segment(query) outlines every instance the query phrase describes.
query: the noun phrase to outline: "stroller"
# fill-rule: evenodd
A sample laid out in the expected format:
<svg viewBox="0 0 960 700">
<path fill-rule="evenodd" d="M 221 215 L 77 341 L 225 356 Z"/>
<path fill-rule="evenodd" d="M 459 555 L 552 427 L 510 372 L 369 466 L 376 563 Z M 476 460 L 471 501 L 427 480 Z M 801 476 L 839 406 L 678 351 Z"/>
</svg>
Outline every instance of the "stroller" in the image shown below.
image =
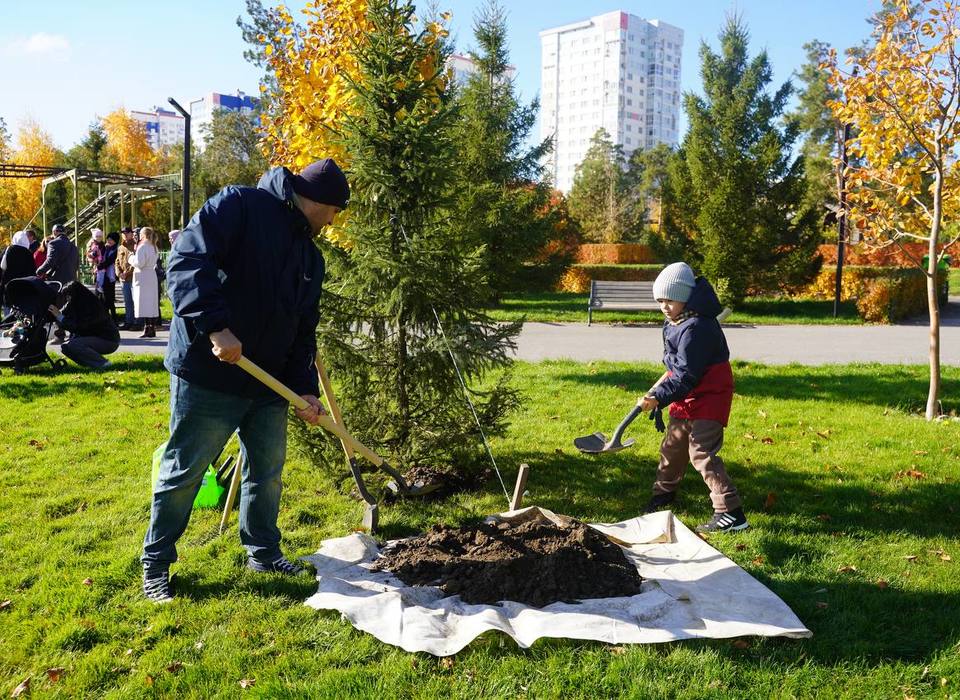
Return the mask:
<svg viewBox="0 0 960 700">
<path fill-rule="evenodd" d="M 0 323 L 0 365 L 12 365 L 15 373 L 48 361 L 54 370 L 68 365 L 63 358 L 54 359 L 47 353 L 46 348 L 53 320 L 47 308 L 57 301 L 61 286 L 59 282 L 46 282 L 36 277 L 10 279 L 4 290 L 5 301 L 14 311 Z"/>
</svg>

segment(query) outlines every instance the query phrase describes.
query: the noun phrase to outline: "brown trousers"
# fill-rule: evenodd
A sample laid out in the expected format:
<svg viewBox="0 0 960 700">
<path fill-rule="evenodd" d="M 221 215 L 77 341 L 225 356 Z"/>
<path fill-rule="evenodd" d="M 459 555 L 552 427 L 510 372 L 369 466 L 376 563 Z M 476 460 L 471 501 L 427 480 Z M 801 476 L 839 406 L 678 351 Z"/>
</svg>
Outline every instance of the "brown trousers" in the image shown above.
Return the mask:
<svg viewBox="0 0 960 700">
<path fill-rule="evenodd" d="M 705 420 L 684 420 L 671 417 L 661 447 L 661 457 L 653 490 L 655 495 L 675 492 L 678 488 L 688 463 L 692 463 L 709 488 L 714 512 L 728 512 L 740 507 L 742 503 L 737 491 L 726 471 L 723 460 L 718 455 L 723 443 L 723 426 L 719 421 Z"/>
</svg>

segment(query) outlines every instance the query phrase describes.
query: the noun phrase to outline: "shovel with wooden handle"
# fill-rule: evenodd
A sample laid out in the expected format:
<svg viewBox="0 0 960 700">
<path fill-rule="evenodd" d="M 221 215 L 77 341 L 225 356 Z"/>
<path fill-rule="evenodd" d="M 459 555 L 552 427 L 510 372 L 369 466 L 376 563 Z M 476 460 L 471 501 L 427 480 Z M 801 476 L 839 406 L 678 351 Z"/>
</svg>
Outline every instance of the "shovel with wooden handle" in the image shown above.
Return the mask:
<svg viewBox="0 0 960 700">
<path fill-rule="evenodd" d="M 337 422 L 330 416 L 321 414 L 318 418 L 318 424 L 333 435 L 340 439 L 345 452 L 351 455 L 357 453 L 385 472 L 393 479 L 386 486 L 396 493 L 406 496 L 421 496 L 437 489 L 439 485 L 425 486 L 421 485 L 409 486 L 400 473 L 375 452 L 353 437 L 342 424 Z M 244 356 L 242 355 L 236 364 L 289 402 L 297 409 L 304 410 L 310 408 L 310 404 L 298 394 Z M 362 497 L 366 490 L 359 478 L 359 469 L 353 474 L 358 483 Z M 368 493 L 363 499 L 369 504 L 372 499 Z"/>
<path fill-rule="evenodd" d="M 372 535 L 378 529 L 379 506 L 375 498 L 370 494 L 365 485 L 353 451 L 343 439 L 340 439 L 341 445 L 343 449 L 352 475 L 360 495 L 365 504 L 363 520 L 363 525 Z M 339 406 L 337 402 L 328 376 L 318 352 L 315 361 L 319 381 L 331 416 L 337 425 L 345 428 Z"/>
<path fill-rule="evenodd" d="M 609 441 L 601 431 L 590 435 L 574 438 L 574 444 L 581 453 L 594 454 L 617 452 L 630 447 L 636 442 L 631 438 L 621 443 L 622 435 L 627 427 L 641 414 L 642 410 L 639 404 L 634 406 L 617 427 Z M 665 372 L 646 394 L 651 393 L 669 376 L 669 372 Z"/>
</svg>

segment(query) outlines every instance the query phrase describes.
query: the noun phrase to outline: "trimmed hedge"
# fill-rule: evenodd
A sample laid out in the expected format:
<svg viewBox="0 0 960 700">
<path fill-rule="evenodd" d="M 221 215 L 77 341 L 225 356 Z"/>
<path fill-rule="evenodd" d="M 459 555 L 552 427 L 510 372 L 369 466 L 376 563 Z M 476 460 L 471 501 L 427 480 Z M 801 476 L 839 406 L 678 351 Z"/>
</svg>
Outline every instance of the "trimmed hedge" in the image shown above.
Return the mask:
<svg viewBox="0 0 960 700">
<path fill-rule="evenodd" d="M 653 251 L 649 246 L 641 244 L 583 244 L 578 247 L 575 257 L 576 263 L 591 265 L 653 264 L 658 262 Z"/>
<path fill-rule="evenodd" d="M 654 281 L 664 266 L 658 264 L 646 265 L 589 265 L 579 264 L 571 267 L 562 275 L 557 285 L 557 291 L 581 293 L 589 292 L 591 280 L 618 281 Z"/>
<path fill-rule="evenodd" d="M 885 323 L 892 323 L 905 318 L 922 314 L 927 310 L 926 277 L 919 268 L 898 268 L 870 266 L 850 266 L 844 268 L 840 296 L 844 300 L 855 300 L 859 314 L 866 321 Z M 805 295 L 825 299 L 833 299 L 835 292 L 835 269 L 822 270 L 815 280 L 805 291 Z M 947 280 L 944 279 L 940 295 L 945 299 Z"/>
<path fill-rule="evenodd" d="M 846 246 L 844 255 L 845 263 L 855 266 L 902 267 L 915 267 L 915 262 L 908 257 L 898 245 L 891 245 L 880 248 L 868 249 L 863 243 Z M 835 265 L 837 257 L 837 244 L 821 244 L 818 248 L 818 252 L 823 258 L 825 265 Z M 927 255 L 928 249 L 926 244 L 918 242 L 904 242 L 903 245 L 917 261 Z M 950 265 L 954 268 L 960 267 L 960 243 L 950 247 L 948 254 L 951 259 Z"/>
</svg>

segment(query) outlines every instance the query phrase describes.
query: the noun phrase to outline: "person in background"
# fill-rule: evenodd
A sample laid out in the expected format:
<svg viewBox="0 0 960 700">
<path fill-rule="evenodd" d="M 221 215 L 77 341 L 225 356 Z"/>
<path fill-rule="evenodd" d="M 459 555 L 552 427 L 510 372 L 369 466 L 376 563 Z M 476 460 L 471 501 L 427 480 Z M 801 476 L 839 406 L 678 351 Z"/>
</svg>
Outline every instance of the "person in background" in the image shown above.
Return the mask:
<svg viewBox="0 0 960 700">
<path fill-rule="evenodd" d="M 117 250 L 116 277 L 121 282 L 124 305 L 124 322 L 120 326 L 120 330 L 141 330 L 136 321 L 133 296 L 133 269 L 129 261 L 135 250 L 134 233 L 131 227 L 124 227 L 121 231 L 121 243 Z"/>
<path fill-rule="evenodd" d="M 36 240 L 36 247 L 33 251 L 33 255 L 35 266 L 38 268 L 44 263 L 47 257 L 47 240 L 45 237 L 44 239 Z"/>
<path fill-rule="evenodd" d="M 47 257 L 43 264 L 37 269 L 37 276 L 53 281 L 59 282 L 63 287 L 77 280 L 80 261 L 79 252 L 75 244 L 68 237 L 66 228 L 61 223 L 53 226 L 51 232 L 53 236 L 47 246 Z M 64 330 L 59 327 L 55 330 L 55 338 L 52 343 L 62 343 L 66 336 Z"/>
<path fill-rule="evenodd" d="M 149 227 L 141 227 L 140 232 L 140 238 L 133 255 L 129 257 L 129 262 L 133 269 L 133 293 L 136 318 L 143 323 L 144 329 L 141 338 L 156 338 L 155 321 L 159 314 L 158 279 L 155 268 L 158 260 L 157 237 L 155 231 Z"/>
<path fill-rule="evenodd" d="M 91 237 L 86 249 L 86 258 L 92 269 L 96 269 L 102 257 L 105 246 L 104 239 L 104 232 L 99 228 L 90 229 Z"/>
<path fill-rule="evenodd" d="M 37 269 L 37 275 L 49 280 L 60 282 L 64 286 L 77 280 L 79 267 L 79 253 L 75 244 L 68 237 L 66 228 L 62 225 L 58 224 L 52 227 L 52 237 L 47 246 L 47 257 L 43 264 Z"/>
<path fill-rule="evenodd" d="M 96 269 L 96 287 L 100 294 L 101 301 L 110 314 L 111 318 L 115 324 L 118 319 L 115 301 L 116 273 L 115 269 L 119 240 L 119 234 L 112 231 L 106 238 L 103 256 Z"/>
<path fill-rule="evenodd" d="M 104 356 L 118 350 L 120 339 L 119 331 L 102 303 L 81 282 L 73 282 L 63 289 L 62 296 L 67 300 L 62 309 L 54 305 L 49 305 L 48 310 L 56 320 L 59 326 L 71 332 L 71 338 L 60 347 L 65 356 L 82 366 L 100 370 L 109 368 L 111 364 Z"/>
<path fill-rule="evenodd" d="M 169 232 L 168 237 L 169 242 L 172 249 L 175 242 L 180 233 L 180 229 L 174 229 Z"/>
<path fill-rule="evenodd" d="M 0 255 L 0 305 L 4 309 L 2 316 L 7 315 L 4 303 L 4 289 L 9 280 L 32 276 L 36 274 L 36 269 L 32 256 L 29 251 L 29 245 L 26 233 L 18 230 L 12 237 L 11 245 Z"/>
</svg>

